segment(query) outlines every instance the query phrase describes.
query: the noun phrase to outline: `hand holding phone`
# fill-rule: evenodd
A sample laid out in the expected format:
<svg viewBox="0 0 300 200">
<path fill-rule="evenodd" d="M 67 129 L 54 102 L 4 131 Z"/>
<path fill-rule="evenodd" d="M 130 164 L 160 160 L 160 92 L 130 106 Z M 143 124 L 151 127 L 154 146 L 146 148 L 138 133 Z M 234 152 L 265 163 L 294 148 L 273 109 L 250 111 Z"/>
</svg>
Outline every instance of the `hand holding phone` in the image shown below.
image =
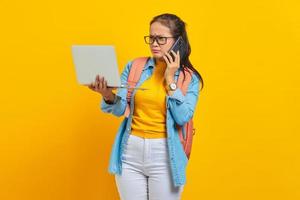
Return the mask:
<svg viewBox="0 0 300 200">
<path fill-rule="evenodd" d="M 186 50 L 185 49 L 185 43 L 181 36 L 179 36 L 178 39 L 177 39 L 169 50 L 168 52 L 171 56 L 174 61 L 175 57 L 174 56 L 172 52 L 171 54 L 172 49 L 177 55 L 177 51 L 179 51 L 180 56 L 180 60 L 182 60 L 183 57 Z"/>
</svg>

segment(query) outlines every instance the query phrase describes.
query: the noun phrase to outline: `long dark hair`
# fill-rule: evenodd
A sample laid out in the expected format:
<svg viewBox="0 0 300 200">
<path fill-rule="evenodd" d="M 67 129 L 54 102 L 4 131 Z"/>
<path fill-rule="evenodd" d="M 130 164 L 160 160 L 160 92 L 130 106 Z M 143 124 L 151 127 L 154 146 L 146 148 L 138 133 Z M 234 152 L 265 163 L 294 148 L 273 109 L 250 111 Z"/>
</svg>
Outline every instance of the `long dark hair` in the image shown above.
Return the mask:
<svg viewBox="0 0 300 200">
<path fill-rule="evenodd" d="M 184 41 L 186 45 L 184 45 L 186 49 L 185 49 L 184 53 L 182 60 L 180 60 L 181 64 L 180 69 L 181 70 L 185 73 L 184 67 L 188 68 L 194 72 L 198 77 L 200 79 L 201 85 L 201 91 L 204 86 L 203 78 L 202 77 L 198 71 L 194 68 L 189 59 L 189 57 L 191 53 L 191 47 L 188 38 L 185 26 L 187 24 L 183 21 L 177 16 L 173 14 L 165 13 L 160 15 L 156 16 L 151 20 L 150 25 L 155 22 L 158 22 L 167 27 L 170 29 L 171 33 L 176 40 L 180 35 Z"/>
</svg>

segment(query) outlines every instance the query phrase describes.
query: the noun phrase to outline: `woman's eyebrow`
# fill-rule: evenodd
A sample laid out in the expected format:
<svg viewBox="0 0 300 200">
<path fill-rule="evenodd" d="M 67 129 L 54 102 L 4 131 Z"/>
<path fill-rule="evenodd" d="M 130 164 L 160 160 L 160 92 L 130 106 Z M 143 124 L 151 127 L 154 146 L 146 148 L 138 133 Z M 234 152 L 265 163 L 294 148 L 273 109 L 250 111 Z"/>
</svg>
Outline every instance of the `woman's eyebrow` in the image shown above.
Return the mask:
<svg viewBox="0 0 300 200">
<path fill-rule="evenodd" d="M 163 37 L 165 36 L 159 34 L 160 35 L 157 35 L 155 36 Z M 150 33 L 150 36 L 154 36 L 156 35 L 152 35 Z"/>
</svg>

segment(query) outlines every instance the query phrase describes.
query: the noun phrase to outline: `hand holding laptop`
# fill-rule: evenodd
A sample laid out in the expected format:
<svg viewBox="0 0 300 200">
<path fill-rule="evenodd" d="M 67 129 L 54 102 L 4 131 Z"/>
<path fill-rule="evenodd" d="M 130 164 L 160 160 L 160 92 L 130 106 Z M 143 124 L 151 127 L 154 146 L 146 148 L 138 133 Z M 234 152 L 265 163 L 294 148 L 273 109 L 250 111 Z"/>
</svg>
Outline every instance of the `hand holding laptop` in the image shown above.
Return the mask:
<svg viewBox="0 0 300 200">
<path fill-rule="evenodd" d="M 107 82 L 103 76 L 97 75 L 95 80 L 96 81 L 86 85 L 92 90 L 101 94 L 104 99 L 109 101 L 113 101 L 114 99 L 114 95 L 115 95 L 112 91 L 113 89 L 117 89 L 117 87 L 109 87 L 107 86 Z"/>
</svg>

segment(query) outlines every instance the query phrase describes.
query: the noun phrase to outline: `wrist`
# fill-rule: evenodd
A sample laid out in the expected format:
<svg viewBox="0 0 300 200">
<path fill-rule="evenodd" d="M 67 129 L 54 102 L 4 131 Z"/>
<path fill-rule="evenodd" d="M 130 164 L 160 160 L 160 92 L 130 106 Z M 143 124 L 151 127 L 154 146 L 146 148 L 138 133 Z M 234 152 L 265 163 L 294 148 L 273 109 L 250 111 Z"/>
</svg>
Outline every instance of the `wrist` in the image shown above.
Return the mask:
<svg viewBox="0 0 300 200">
<path fill-rule="evenodd" d="M 170 81 L 168 84 L 166 81 L 165 87 L 168 92 L 171 91 L 175 91 L 177 89 L 177 85 L 175 81 Z"/>
<path fill-rule="evenodd" d="M 166 84 L 168 85 L 175 82 L 173 77 L 170 77 L 166 78 Z"/>
<path fill-rule="evenodd" d="M 114 100 L 115 96 L 115 94 L 113 93 L 107 95 L 103 95 L 103 99 L 106 101 L 108 101 L 112 102 Z"/>
</svg>

